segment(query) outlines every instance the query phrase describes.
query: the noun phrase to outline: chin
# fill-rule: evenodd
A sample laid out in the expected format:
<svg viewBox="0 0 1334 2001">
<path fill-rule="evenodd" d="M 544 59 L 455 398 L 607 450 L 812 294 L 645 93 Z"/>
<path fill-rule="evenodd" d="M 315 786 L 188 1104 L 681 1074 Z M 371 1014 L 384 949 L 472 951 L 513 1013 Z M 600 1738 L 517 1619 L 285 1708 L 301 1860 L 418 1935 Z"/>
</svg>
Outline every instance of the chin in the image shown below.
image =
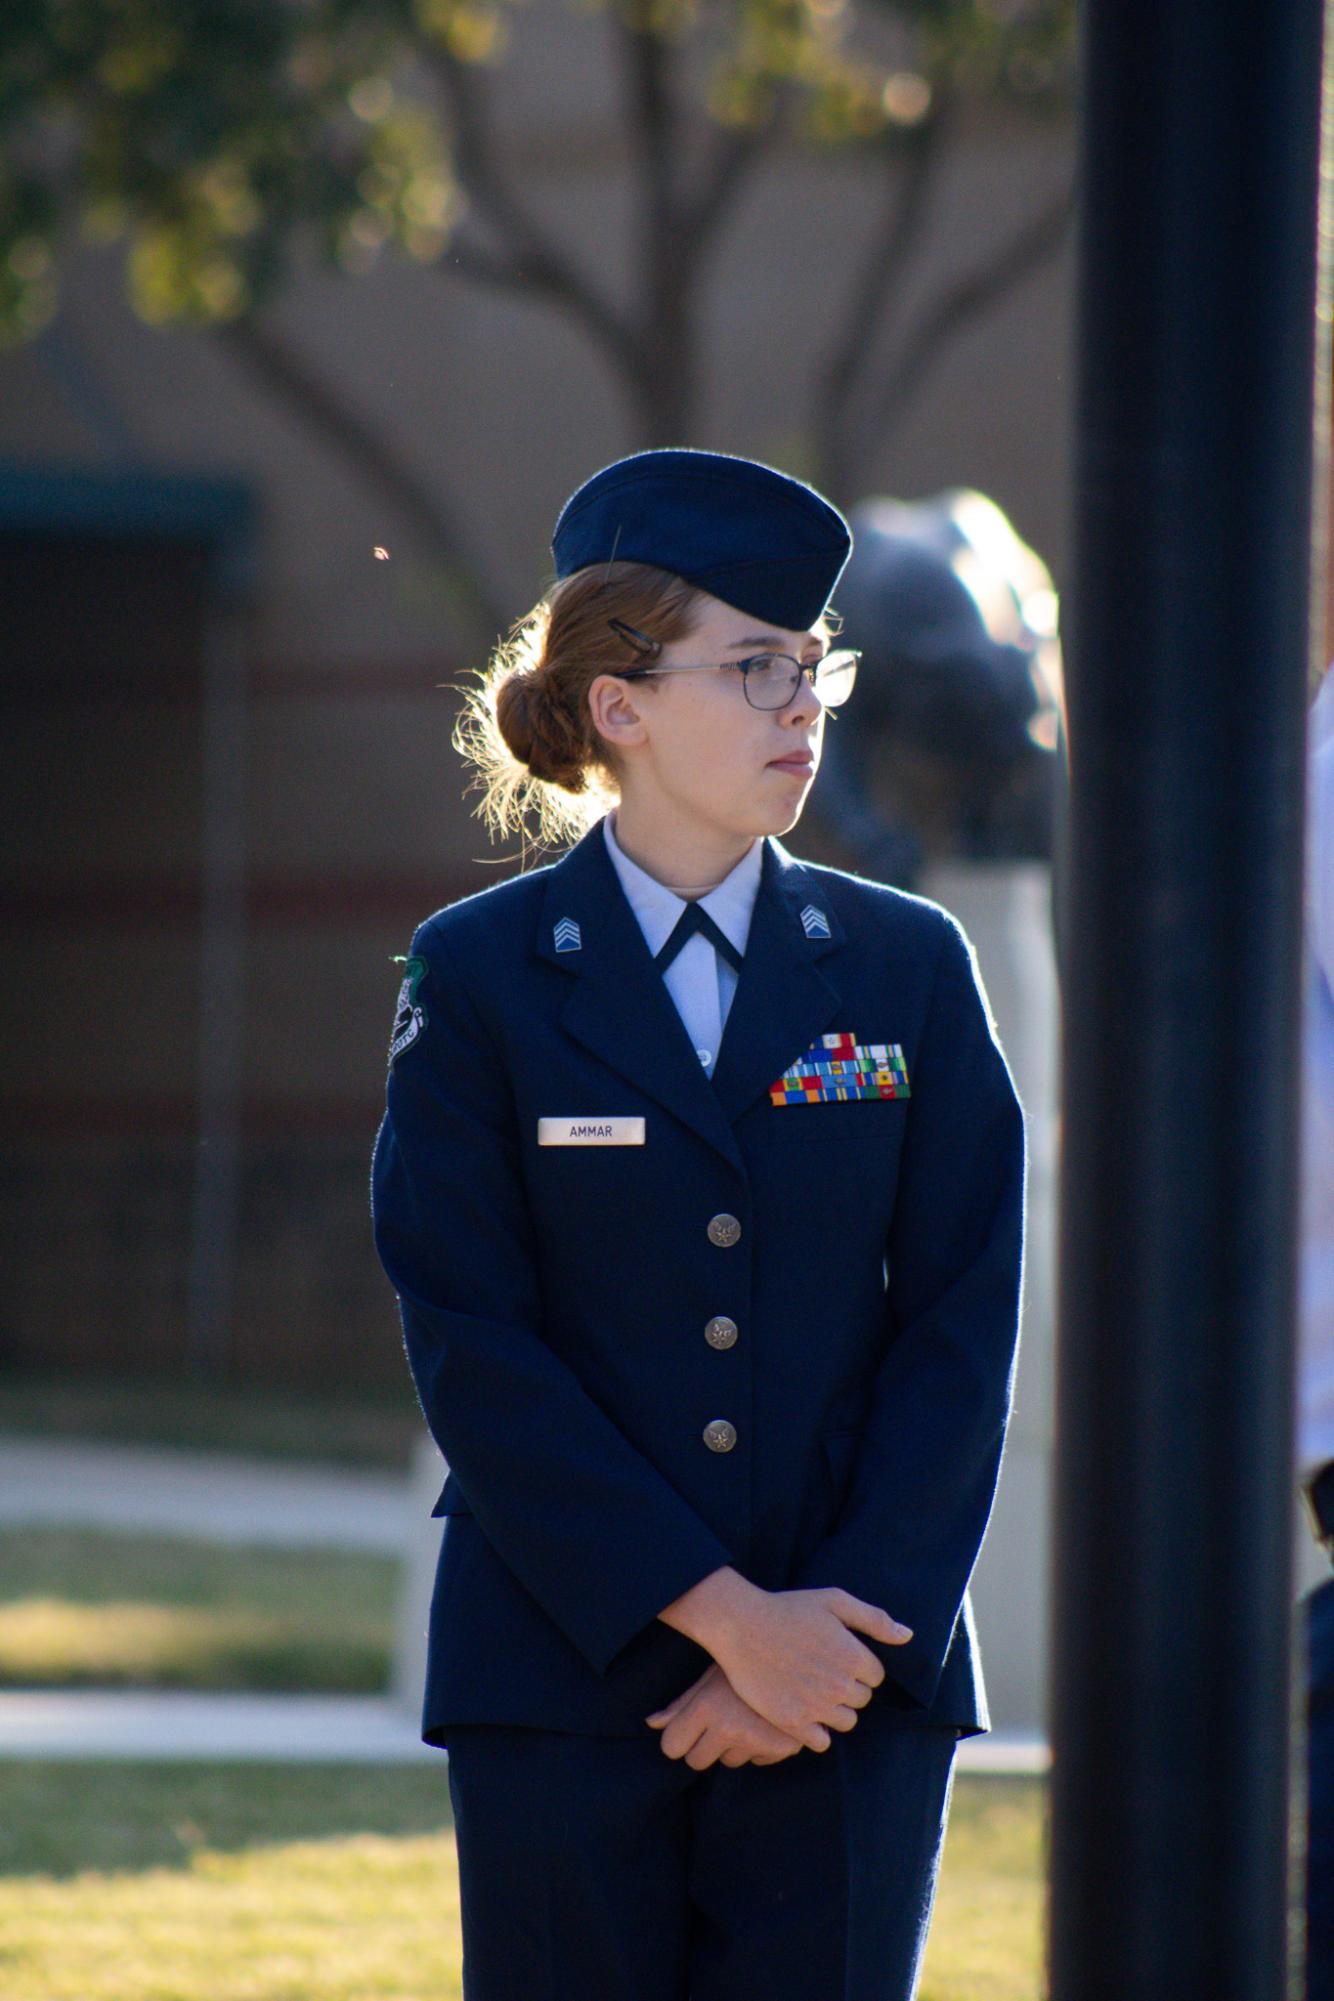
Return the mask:
<svg viewBox="0 0 1334 2001">
<path fill-rule="evenodd" d="M 770 806 L 757 813 L 753 829 L 757 835 L 783 835 L 792 829 L 800 819 L 804 804 L 804 798 L 793 805 L 775 807 Z"/>
</svg>

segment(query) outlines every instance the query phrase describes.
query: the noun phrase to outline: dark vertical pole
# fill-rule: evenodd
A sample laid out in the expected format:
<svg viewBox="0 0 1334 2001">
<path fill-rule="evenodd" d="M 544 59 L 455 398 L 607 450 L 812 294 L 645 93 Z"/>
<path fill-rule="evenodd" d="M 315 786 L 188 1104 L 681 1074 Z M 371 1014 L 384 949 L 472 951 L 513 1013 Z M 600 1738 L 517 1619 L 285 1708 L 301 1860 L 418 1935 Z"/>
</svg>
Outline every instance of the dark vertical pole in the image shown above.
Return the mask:
<svg viewBox="0 0 1334 2001">
<path fill-rule="evenodd" d="M 1050 1973 L 1052 2001 L 1275 2001 L 1287 1992 L 1297 1071 L 1322 4 L 1319 0 L 1086 0 L 1082 20 L 1082 194 L 1073 591 L 1067 594 L 1071 795 L 1065 974 L 1053 1640 Z"/>
</svg>

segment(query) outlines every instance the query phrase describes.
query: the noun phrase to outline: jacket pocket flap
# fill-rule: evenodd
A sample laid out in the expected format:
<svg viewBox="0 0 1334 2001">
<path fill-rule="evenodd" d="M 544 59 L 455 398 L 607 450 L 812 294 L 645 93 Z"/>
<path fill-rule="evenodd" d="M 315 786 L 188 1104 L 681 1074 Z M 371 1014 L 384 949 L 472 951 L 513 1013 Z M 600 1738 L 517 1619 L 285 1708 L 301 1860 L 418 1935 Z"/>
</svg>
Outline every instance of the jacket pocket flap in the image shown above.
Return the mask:
<svg viewBox="0 0 1334 2001">
<path fill-rule="evenodd" d="M 453 1514 L 472 1513 L 471 1508 L 453 1471 L 451 1470 L 431 1511 L 432 1518 Z"/>
</svg>

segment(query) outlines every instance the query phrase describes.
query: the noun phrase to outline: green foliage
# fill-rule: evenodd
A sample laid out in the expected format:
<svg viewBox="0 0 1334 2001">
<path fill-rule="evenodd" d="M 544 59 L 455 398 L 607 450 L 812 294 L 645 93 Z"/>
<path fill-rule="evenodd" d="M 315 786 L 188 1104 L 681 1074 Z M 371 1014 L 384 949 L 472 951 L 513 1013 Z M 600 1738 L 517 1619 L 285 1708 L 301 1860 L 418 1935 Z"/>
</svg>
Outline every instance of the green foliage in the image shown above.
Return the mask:
<svg viewBox="0 0 1334 2001">
<path fill-rule="evenodd" d="M 893 0 L 897 11 L 912 22 L 918 34 L 921 65 L 928 75 L 972 95 L 996 98 L 1040 110 L 1064 109 L 1067 103 L 1076 19 L 1075 0 Z"/>
<path fill-rule="evenodd" d="M 62 232 L 72 225 L 93 236 L 128 237 L 130 291 L 149 321 L 218 321 L 238 317 L 277 285 L 294 248 L 307 238 L 327 260 L 356 269 L 391 237 L 416 258 L 439 255 L 458 202 L 439 123 L 424 106 L 400 100 L 391 74 L 402 64 L 405 25 L 398 8 L 328 0 L 27 0 L 0 13 L 0 269 L 4 274 L 0 306 L 12 334 L 33 331 L 54 305 L 50 274 Z"/>
<path fill-rule="evenodd" d="M 31 336 L 55 311 L 59 257 L 77 235 L 126 240 L 128 284 L 137 310 L 152 323 L 217 323 L 243 316 L 278 289 L 294 256 L 310 252 L 337 268 L 361 273 L 389 246 L 425 263 L 439 258 L 466 206 L 452 157 L 453 125 L 440 79 L 448 67 L 498 63 L 507 48 L 519 0 L 8 0 L 0 13 L 0 340 Z M 763 127 L 786 115 L 799 138 L 814 146 L 894 145 L 933 114 L 943 91 L 1006 96 L 1041 109 L 1066 97 L 1075 0 L 863 0 L 860 15 L 851 0 L 574 0 L 574 5 L 614 8 L 627 28 L 677 46 L 697 37 L 708 50 L 700 109 L 724 127 Z M 896 47 L 892 62 L 854 45 L 862 24 Z"/>
</svg>

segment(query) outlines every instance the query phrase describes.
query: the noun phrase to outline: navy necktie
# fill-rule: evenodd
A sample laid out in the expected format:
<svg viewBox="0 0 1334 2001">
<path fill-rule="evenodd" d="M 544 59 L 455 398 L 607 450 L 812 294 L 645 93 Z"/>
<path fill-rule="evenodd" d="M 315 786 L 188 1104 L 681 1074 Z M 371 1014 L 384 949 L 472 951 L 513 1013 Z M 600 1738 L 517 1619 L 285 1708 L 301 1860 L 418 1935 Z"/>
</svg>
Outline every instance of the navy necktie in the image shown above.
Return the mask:
<svg viewBox="0 0 1334 2001">
<path fill-rule="evenodd" d="M 698 900 L 689 900 L 666 942 L 654 959 L 660 973 L 664 971 L 693 934 L 701 932 L 737 972 L 741 969 L 742 955 Z"/>
</svg>

